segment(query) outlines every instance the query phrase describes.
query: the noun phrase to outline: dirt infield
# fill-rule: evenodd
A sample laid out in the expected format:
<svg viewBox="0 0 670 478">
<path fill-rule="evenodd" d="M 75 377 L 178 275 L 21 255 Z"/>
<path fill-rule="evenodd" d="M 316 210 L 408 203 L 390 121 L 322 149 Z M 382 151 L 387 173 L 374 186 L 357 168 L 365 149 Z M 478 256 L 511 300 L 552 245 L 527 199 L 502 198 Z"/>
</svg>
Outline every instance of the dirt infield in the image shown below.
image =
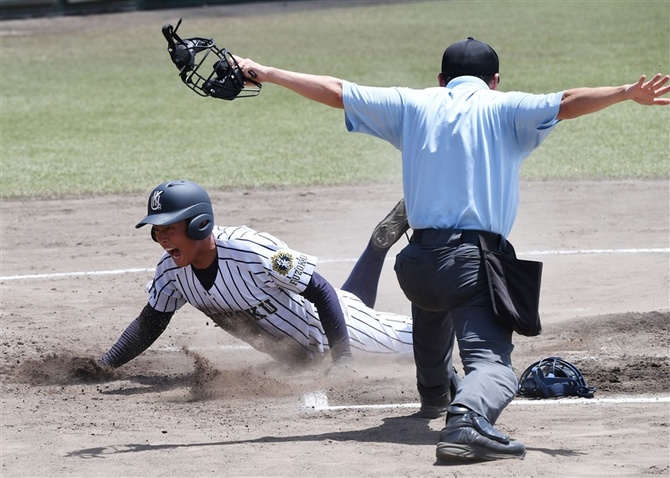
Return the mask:
<svg viewBox="0 0 670 478">
<path fill-rule="evenodd" d="M 435 446 L 442 421 L 416 419 L 418 400 L 411 357 L 358 356 L 356 372 L 344 375 L 324 375 L 324 368 L 299 372 L 281 367 L 222 332 L 188 306 L 178 313 L 154 346 L 111 376 L 94 381 L 76 373 L 80 358 L 99 356 L 114 342 L 146 301 L 144 287 L 161 252 L 145 231 L 133 227 L 144 214 L 145 196 L 104 197 L 39 201 L 2 201 L 2 220 L 2 358 L 0 364 L 2 418 L 1 473 L 2 477 L 39 476 L 456 476 L 461 477 L 540 476 L 666 476 L 670 475 L 668 290 L 669 182 L 627 182 L 526 183 L 522 187 L 522 206 L 512 239 L 520 255 L 545 262 L 542 313 L 545 330 L 538 338 L 517 337 L 514 361 L 519 375 L 528 364 L 546 355 L 558 355 L 580 366 L 589 385 L 597 387 L 595 400 L 514 401 L 502 415 L 498 427 L 525 443 L 529 452 L 524 460 L 439 467 L 435 462 Z M 399 198 L 399 185 L 295 190 L 212 192 L 219 224 L 244 224 L 279 235 L 293 247 L 320 256 L 319 271 L 339 286 L 366 241 L 372 227 Z M 384 271 L 377 308 L 406 314 L 410 307 L 398 288 L 392 269 L 392 253 Z"/>
</svg>

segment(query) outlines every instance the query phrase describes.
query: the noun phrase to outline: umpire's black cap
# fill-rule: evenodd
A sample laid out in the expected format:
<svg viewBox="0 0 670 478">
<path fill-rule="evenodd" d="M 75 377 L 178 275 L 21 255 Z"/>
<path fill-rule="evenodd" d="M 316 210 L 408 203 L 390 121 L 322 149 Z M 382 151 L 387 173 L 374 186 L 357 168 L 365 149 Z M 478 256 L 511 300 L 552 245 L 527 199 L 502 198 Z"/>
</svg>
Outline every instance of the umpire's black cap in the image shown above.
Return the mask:
<svg viewBox="0 0 670 478">
<path fill-rule="evenodd" d="M 497 54 L 494 49 L 487 44 L 473 38 L 469 37 L 466 39 L 455 43 L 449 46 L 444 52 L 442 60 L 441 71 L 443 76 L 451 78 L 464 75 L 471 75 L 475 76 L 486 75 L 493 75 L 499 72 L 499 59 Z"/>
</svg>

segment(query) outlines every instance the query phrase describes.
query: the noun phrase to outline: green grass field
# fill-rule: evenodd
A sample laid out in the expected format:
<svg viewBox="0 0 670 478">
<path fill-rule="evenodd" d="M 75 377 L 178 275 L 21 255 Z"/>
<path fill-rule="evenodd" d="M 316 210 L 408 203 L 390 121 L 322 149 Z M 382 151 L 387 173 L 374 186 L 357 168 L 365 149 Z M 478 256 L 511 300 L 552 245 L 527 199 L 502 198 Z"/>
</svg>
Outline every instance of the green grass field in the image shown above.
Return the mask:
<svg viewBox="0 0 670 478">
<path fill-rule="evenodd" d="M 105 29 L 85 28 L 59 33 L 46 29 L 31 35 L 9 35 L 15 21 L 2 22 L 0 62 L 0 189 L 2 198 L 40 197 L 143 192 L 165 179 L 187 178 L 215 188 L 286 187 L 397 181 L 400 176 L 399 152 L 384 142 L 364 135 L 346 133 L 342 111 L 310 102 L 273 85 L 266 85 L 259 97 L 229 102 L 196 96 L 181 83 L 167 53 L 161 30 L 163 22 L 177 23 L 169 11 L 137 16 L 133 23 Z M 188 9 L 179 32 L 182 37 L 205 36 L 236 54 L 284 68 L 331 75 L 366 85 L 423 87 L 434 86 L 445 46 L 470 35 L 492 44 L 501 57 L 501 89 L 543 93 L 578 86 L 614 85 L 634 82 L 641 74 L 670 73 L 670 1 L 432 1 L 232 18 L 216 16 L 216 9 Z M 670 108 L 648 108 L 622 103 L 596 115 L 562 123 L 524 165 L 523 175 L 526 180 L 578 179 L 667 178 L 670 170 Z"/>
</svg>

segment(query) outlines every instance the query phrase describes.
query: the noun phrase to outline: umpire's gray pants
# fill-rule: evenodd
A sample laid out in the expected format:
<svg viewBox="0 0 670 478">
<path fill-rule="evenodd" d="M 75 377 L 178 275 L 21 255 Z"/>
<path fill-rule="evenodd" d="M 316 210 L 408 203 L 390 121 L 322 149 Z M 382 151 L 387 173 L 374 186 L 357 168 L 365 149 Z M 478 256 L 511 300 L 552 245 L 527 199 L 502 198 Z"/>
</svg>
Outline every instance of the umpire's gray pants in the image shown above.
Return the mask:
<svg viewBox="0 0 670 478">
<path fill-rule="evenodd" d="M 501 324 L 493 312 L 485 269 L 475 237 L 466 232 L 452 231 L 424 230 L 421 238 L 414 238 L 396 257 L 395 269 L 400 286 L 412 304 L 414 353 L 419 394 L 426 400 L 444 395 L 450 384 L 449 375 L 455 336 L 457 340 L 465 374 L 452 398 L 452 404 L 465 406 L 485 417 L 494 425 L 502 411 L 514 398 L 517 388 L 517 379 L 511 365 L 512 329 Z"/>
</svg>

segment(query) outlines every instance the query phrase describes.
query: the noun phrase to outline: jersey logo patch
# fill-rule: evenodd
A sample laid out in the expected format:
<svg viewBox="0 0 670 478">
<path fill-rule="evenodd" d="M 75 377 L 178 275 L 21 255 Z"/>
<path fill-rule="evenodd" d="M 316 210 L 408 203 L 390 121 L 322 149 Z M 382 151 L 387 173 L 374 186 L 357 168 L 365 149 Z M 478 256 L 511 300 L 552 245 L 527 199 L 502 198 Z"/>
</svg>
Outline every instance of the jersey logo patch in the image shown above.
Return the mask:
<svg viewBox="0 0 670 478">
<path fill-rule="evenodd" d="M 271 257 L 271 261 L 272 265 L 274 271 L 283 276 L 287 276 L 288 272 L 292 269 L 294 259 L 293 255 L 284 251 L 280 251 Z"/>
</svg>

